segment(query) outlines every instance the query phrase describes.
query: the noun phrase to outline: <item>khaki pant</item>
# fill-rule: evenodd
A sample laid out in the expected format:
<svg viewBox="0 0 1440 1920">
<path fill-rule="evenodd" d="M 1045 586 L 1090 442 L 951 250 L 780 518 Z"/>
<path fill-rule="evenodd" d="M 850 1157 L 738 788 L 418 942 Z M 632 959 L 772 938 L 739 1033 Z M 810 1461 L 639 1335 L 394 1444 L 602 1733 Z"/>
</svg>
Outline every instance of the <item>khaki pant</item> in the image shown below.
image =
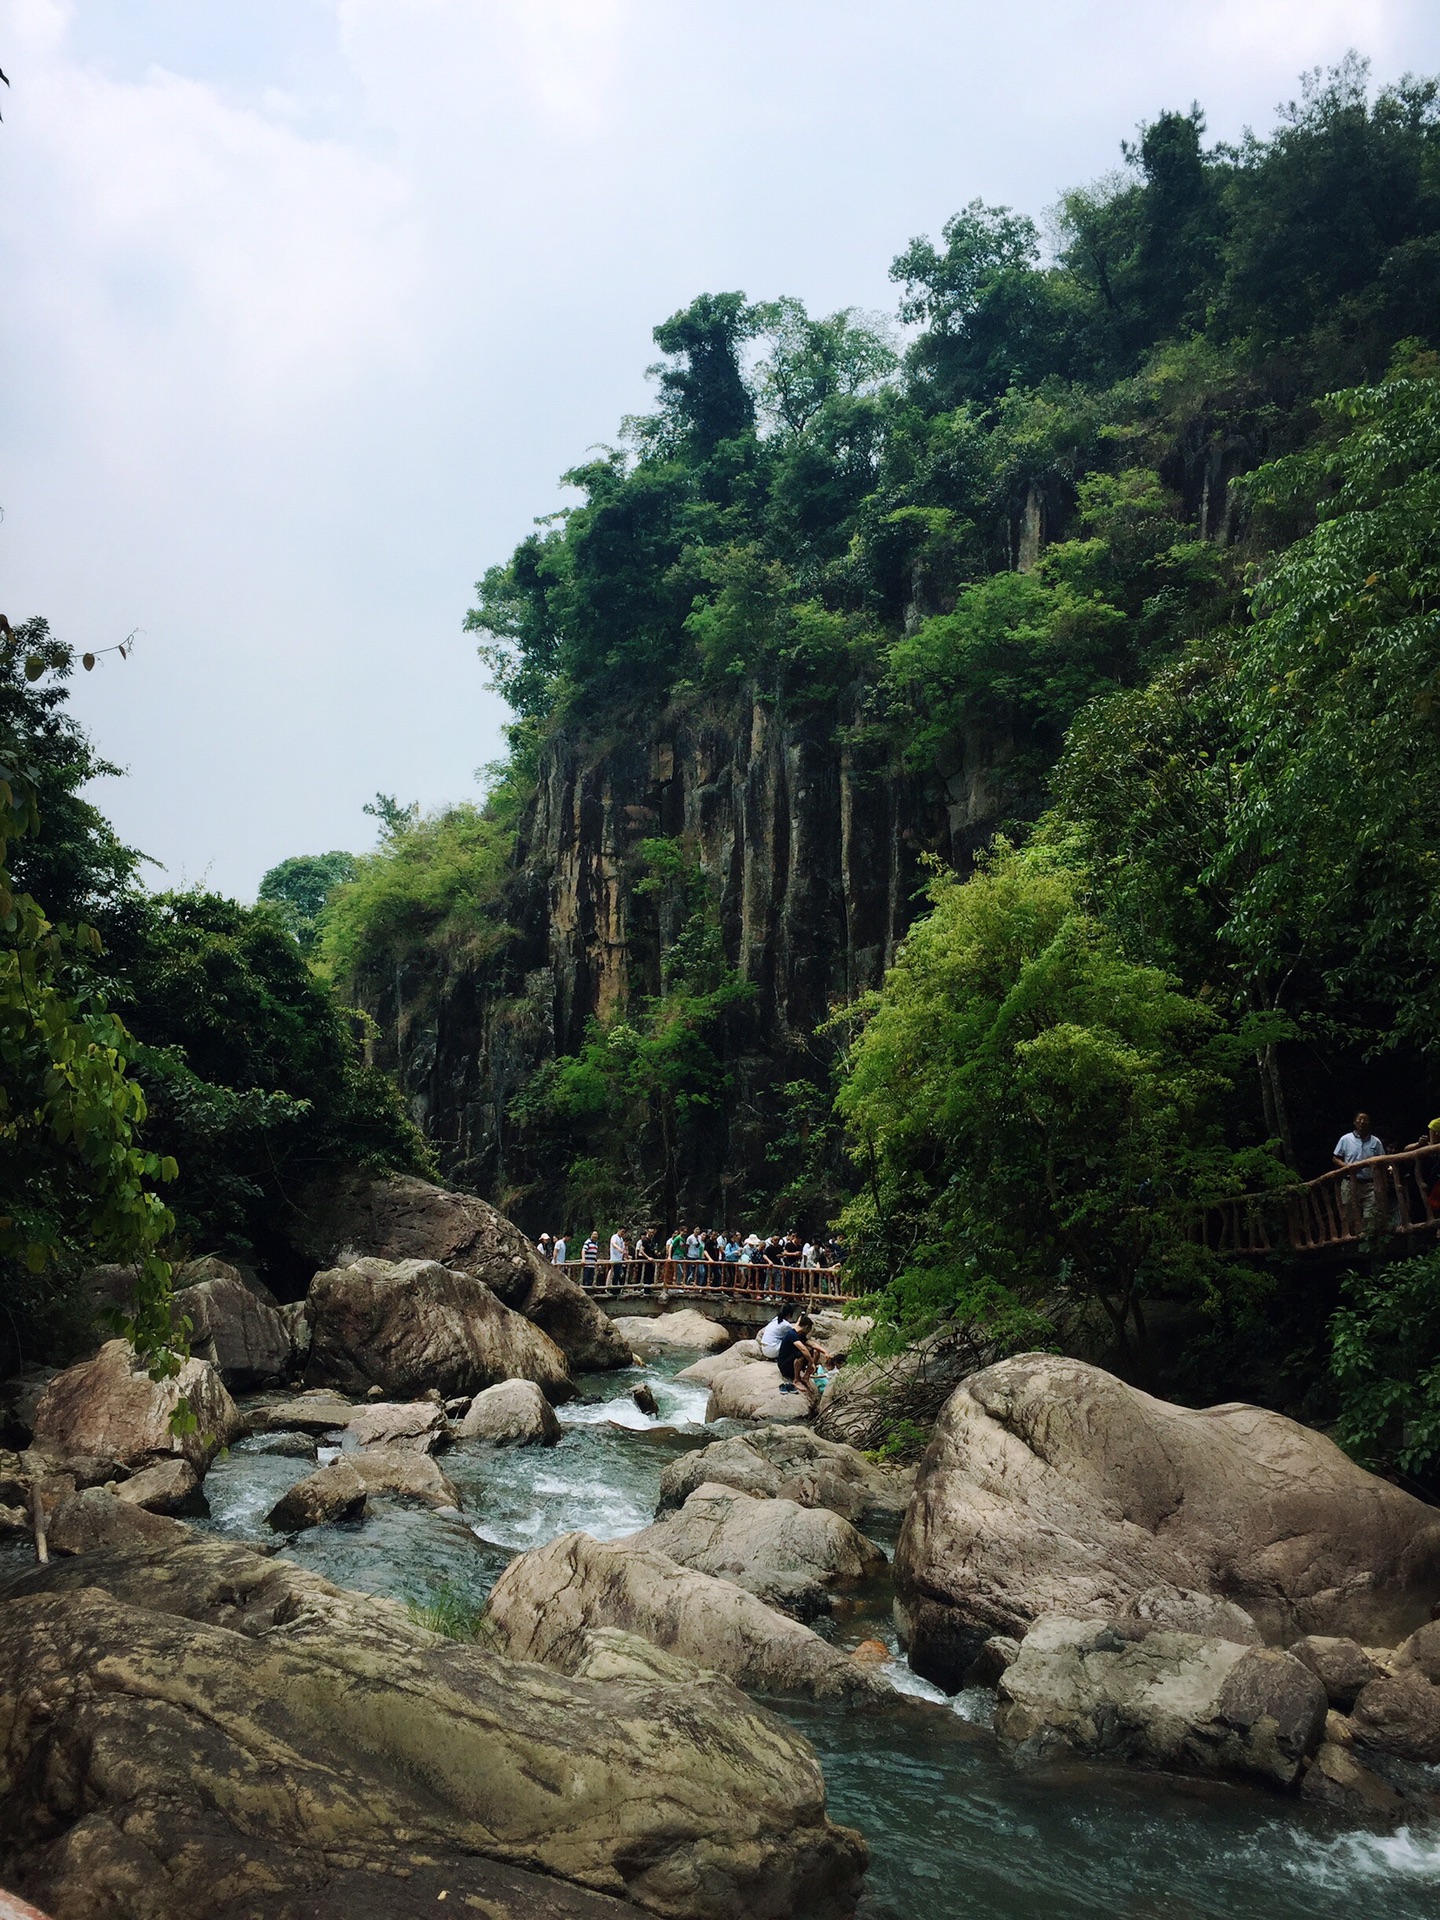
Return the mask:
<svg viewBox="0 0 1440 1920">
<path fill-rule="evenodd" d="M 1359 1233 L 1369 1232 L 1374 1227 L 1377 1205 L 1376 1184 L 1373 1174 L 1368 1177 L 1356 1175 L 1345 1176 L 1340 1183 L 1340 1205 L 1342 1221 L 1346 1230 Z"/>
</svg>

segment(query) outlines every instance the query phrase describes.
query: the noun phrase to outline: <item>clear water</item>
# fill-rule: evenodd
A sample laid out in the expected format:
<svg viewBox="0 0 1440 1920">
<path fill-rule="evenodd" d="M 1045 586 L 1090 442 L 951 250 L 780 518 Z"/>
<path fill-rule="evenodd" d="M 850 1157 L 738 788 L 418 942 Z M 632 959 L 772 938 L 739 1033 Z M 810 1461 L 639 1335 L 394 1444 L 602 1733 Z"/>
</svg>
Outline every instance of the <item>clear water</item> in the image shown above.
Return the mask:
<svg viewBox="0 0 1440 1920">
<path fill-rule="evenodd" d="M 948 1700 L 893 1657 L 886 1670 L 897 1690 L 893 1711 L 860 1713 L 796 1702 L 782 1710 L 822 1756 L 833 1817 L 865 1832 L 872 1856 L 861 1920 L 1355 1920 L 1440 1920 L 1440 1833 L 1409 1830 L 1386 1836 L 1347 1830 L 1296 1802 L 1240 1787 L 1081 1766 L 1019 1772 L 1007 1762 L 988 1731 L 994 1697 L 979 1690 Z M 510 1556 L 574 1528 L 612 1539 L 647 1524 L 654 1516 L 660 1476 L 668 1460 L 737 1427 L 703 1427 L 706 1390 L 673 1380 L 691 1356 L 681 1355 L 589 1382 L 593 1399 L 559 1410 L 565 1437 L 554 1449 L 454 1448 L 440 1462 L 463 1496 L 463 1516 L 376 1499 L 360 1524 L 318 1528 L 297 1537 L 283 1552 L 344 1585 L 422 1603 L 443 1586 L 478 1604 Z M 243 1441 L 208 1475 L 209 1526 L 232 1537 L 273 1540 L 264 1517 L 284 1489 L 310 1471 L 309 1462 L 265 1454 Z M 875 1637 L 895 1648 L 886 1593 L 877 1591 L 824 1626 L 842 1647 Z M 661 1406 L 658 1421 L 640 1413 L 628 1396 L 644 1380 Z"/>
</svg>

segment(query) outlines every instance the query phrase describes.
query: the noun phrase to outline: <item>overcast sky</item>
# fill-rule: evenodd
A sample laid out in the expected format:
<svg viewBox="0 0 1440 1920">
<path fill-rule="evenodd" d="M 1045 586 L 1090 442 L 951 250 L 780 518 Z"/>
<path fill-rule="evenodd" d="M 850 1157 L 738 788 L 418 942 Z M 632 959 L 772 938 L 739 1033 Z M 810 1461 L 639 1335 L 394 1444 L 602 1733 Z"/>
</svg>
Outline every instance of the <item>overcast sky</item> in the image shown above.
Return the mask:
<svg viewBox="0 0 1440 1920">
<path fill-rule="evenodd" d="M 976 195 L 1040 215 L 1061 189 L 1109 170 L 1139 120 L 1199 99 L 1218 138 L 1268 126 L 1302 70 L 1358 47 L 1381 79 L 1440 70 L 1440 6 L 1421 0 L 870 0 L 0 0 L 3 299 L 0 303 L 0 604 L 13 621 L 40 611 L 64 640 L 99 648 L 140 629 L 137 655 L 80 681 L 76 704 L 105 752 L 129 770 L 102 795 L 123 834 L 165 864 L 153 884 L 205 883 L 252 898 L 263 870 L 288 854 L 371 843 L 361 804 L 378 789 L 431 805 L 475 794 L 474 770 L 498 753 L 500 709 L 461 625 L 475 579 L 562 498 L 556 476 L 646 403 L 651 326 L 704 289 L 799 295 L 815 310 L 893 307 L 892 256 Z"/>
</svg>

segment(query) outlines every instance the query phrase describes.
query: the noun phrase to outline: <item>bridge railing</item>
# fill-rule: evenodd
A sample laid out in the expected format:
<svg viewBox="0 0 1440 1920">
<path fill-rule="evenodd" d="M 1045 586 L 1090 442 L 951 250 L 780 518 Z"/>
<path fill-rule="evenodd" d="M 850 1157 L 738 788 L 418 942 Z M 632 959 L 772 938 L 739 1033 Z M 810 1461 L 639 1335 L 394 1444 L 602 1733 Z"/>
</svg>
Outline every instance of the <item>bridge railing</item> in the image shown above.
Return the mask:
<svg viewBox="0 0 1440 1920">
<path fill-rule="evenodd" d="M 1205 1243 L 1217 1252 L 1242 1255 L 1268 1253 L 1285 1243 L 1298 1252 L 1323 1251 L 1390 1236 L 1416 1237 L 1440 1231 L 1440 1205 L 1431 1198 L 1440 1186 L 1440 1149 L 1429 1146 L 1376 1157 L 1351 1167 L 1332 1169 L 1313 1180 L 1271 1193 L 1240 1196 L 1218 1203 L 1207 1212 L 1204 1227 Z"/>
<path fill-rule="evenodd" d="M 691 1294 L 721 1293 L 746 1299 L 808 1302 L 850 1298 L 858 1291 L 841 1267 L 776 1266 L 702 1260 L 630 1257 L 618 1263 L 605 1258 L 592 1262 L 568 1259 L 560 1265 L 568 1277 L 593 1292 L 631 1292 Z"/>
</svg>

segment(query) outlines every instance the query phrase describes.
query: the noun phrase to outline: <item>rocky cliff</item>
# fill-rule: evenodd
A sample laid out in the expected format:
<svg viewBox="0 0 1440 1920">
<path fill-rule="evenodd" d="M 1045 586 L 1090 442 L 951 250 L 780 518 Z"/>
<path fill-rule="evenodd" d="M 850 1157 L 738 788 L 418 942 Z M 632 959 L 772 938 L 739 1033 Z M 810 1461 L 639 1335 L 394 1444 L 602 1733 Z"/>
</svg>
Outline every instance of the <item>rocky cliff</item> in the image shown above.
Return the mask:
<svg viewBox="0 0 1440 1920">
<path fill-rule="evenodd" d="M 962 864 L 995 825 L 994 744 L 977 738 L 945 780 L 906 774 L 856 726 L 837 724 L 834 712 L 788 718 L 749 694 L 726 703 L 670 708 L 650 724 L 597 737 L 563 729 L 547 743 L 504 904 L 512 935 L 498 956 L 467 966 L 424 953 L 368 987 L 367 1000 L 381 1030 L 375 1058 L 399 1078 L 450 1179 L 487 1195 L 523 1219 L 546 1208 L 550 1181 L 508 1109 L 540 1062 L 578 1047 L 590 1017 L 610 1018 L 660 985 L 660 955 L 675 931 L 666 904 L 642 888 L 642 841 L 666 836 L 697 862 L 715 901 L 727 959 L 755 989 L 752 1000 L 727 1014 L 719 1048 L 731 1083 L 707 1127 L 701 1164 L 688 1166 L 682 1202 L 711 1212 L 733 1190 L 778 1185 L 765 1151 L 776 1133 L 778 1084 L 804 1075 L 824 1081 L 828 1048 L 814 1030 L 837 1005 L 878 984 L 915 911 L 927 852 Z"/>
</svg>

